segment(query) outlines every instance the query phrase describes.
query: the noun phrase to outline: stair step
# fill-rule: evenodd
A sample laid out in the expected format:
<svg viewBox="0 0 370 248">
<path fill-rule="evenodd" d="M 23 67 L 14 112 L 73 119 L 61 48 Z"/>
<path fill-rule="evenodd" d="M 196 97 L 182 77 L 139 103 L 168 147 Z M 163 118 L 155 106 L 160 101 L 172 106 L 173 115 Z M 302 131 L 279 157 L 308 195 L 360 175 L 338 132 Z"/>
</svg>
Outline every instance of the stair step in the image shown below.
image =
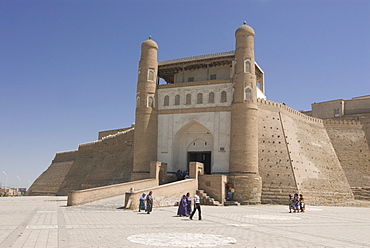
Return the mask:
<svg viewBox="0 0 370 248">
<path fill-rule="evenodd" d="M 224 204 L 224 206 L 240 206 L 240 203 L 236 201 L 226 201 Z"/>
<path fill-rule="evenodd" d="M 199 190 L 200 194 L 201 202 L 202 205 L 208 205 L 219 206 L 222 204 L 216 200 L 208 195 L 204 190 Z"/>
</svg>

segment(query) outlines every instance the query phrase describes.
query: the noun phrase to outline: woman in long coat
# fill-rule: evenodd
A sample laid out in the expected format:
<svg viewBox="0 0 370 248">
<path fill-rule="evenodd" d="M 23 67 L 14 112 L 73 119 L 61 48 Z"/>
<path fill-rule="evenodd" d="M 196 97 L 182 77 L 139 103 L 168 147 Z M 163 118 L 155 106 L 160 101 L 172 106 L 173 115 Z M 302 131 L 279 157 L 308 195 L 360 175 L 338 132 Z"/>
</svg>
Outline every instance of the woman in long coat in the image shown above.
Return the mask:
<svg viewBox="0 0 370 248">
<path fill-rule="evenodd" d="M 146 193 L 143 193 L 141 197 L 140 197 L 139 212 L 142 210 L 146 211 L 145 210 L 145 205 L 146 197 Z"/>
<path fill-rule="evenodd" d="M 188 204 L 187 203 L 186 195 L 183 195 L 181 200 L 180 201 L 177 213 L 177 215 L 181 217 L 182 216 L 188 216 L 187 207 Z"/>
<path fill-rule="evenodd" d="M 148 213 L 149 215 L 152 210 L 153 204 L 152 191 L 150 191 L 147 196 L 146 199 L 146 209 L 147 215 Z"/>
<path fill-rule="evenodd" d="M 189 191 L 186 195 L 187 205 L 187 213 L 190 214 L 191 214 L 192 210 L 191 204 L 192 206 L 191 202 L 192 203 Z"/>
</svg>

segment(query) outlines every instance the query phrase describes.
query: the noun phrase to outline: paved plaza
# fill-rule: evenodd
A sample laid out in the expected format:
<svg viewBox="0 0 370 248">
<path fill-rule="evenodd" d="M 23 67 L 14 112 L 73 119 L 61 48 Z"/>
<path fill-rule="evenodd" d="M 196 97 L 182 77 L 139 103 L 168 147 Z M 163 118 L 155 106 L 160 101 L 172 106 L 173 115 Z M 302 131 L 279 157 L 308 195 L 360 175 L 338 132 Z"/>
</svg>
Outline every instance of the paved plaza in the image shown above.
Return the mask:
<svg viewBox="0 0 370 248">
<path fill-rule="evenodd" d="M 194 247 L 340 247 L 370 247 L 370 208 L 364 207 L 350 207 L 308 206 L 306 213 L 288 213 L 287 206 L 275 205 L 234 206 L 225 207 L 202 206 L 203 220 L 198 222 L 196 213 L 192 221 L 184 217 L 176 217 L 177 207 L 155 208 L 150 215 L 141 212 L 120 209 L 118 204 L 91 204 L 82 206 L 66 207 L 66 197 L 44 196 L 46 197 L 12 197 L 0 198 L 0 247 L 4 248 L 11 247 L 17 248 L 24 247 L 59 247 L 63 248 L 82 247 Z"/>
</svg>

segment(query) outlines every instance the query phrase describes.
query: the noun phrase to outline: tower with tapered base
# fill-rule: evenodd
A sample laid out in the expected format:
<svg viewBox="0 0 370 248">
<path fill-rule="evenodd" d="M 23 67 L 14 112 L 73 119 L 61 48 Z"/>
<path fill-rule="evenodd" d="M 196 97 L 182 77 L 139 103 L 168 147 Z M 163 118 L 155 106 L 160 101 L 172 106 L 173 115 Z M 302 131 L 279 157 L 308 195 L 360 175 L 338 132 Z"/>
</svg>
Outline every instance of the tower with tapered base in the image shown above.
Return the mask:
<svg viewBox="0 0 370 248">
<path fill-rule="evenodd" d="M 234 93 L 233 101 L 231 107 L 230 157 L 229 170 L 229 180 L 234 186 L 235 192 L 233 198 L 243 204 L 257 204 L 261 202 L 262 180 L 258 171 L 258 117 L 257 94 L 254 53 L 254 30 L 249 26 L 244 24 L 235 31 L 236 45 L 234 67 L 234 74 L 232 78 Z"/>
<path fill-rule="evenodd" d="M 156 87 L 158 67 L 157 57 L 158 45 L 152 40 L 150 39 L 143 42 L 141 48 L 141 56 L 138 71 L 138 77 L 136 101 L 135 129 L 134 140 L 134 147 L 133 170 L 131 176 L 131 180 L 138 180 L 148 178 L 150 173 L 150 161 L 157 161 L 157 131 L 158 123 L 157 119 L 156 92 Z"/>
</svg>

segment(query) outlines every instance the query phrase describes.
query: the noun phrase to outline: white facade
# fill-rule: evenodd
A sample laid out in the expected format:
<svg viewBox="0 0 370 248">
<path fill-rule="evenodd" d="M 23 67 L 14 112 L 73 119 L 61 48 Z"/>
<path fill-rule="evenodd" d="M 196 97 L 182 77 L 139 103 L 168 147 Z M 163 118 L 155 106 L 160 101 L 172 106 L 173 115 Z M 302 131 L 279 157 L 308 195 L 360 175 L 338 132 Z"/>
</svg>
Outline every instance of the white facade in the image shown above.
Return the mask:
<svg viewBox="0 0 370 248">
<path fill-rule="evenodd" d="M 158 115 L 158 161 L 166 162 L 170 173 L 179 170 L 188 170 L 188 152 L 211 152 L 211 173 L 227 173 L 229 169 L 230 126 L 230 112 L 226 110 L 224 111 L 212 111 L 212 107 L 227 107 L 231 105 L 232 99 L 232 87 L 231 83 L 216 84 L 159 89 L 158 94 L 159 110 L 170 110 L 194 108 L 207 108 L 208 111 L 198 113 L 195 111 L 191 113 L 167 113 Z M 208 103 L 208 97 L 210 92 L 214 92 L 214 103 Z M 180 105 L 174 105 L 174 95 L 180 95 Z M 199 93 L 203 94 L 203 103 L 197 103 L 197 97 Z M 187 94 L 191 94 L 191 104 L 186 104 L 185 100 Z M 165 96 L 169 96 L 169 106 L 164 106 L 164 100 Z M 221 96 L 221 92 L 226 92 L 226 101 L 222 101 Z"/>
<path fill-rule="evenodd" d="M 230 106 L 232 102 L 233 89 L 231 83 L 219 83 L 217 84 L 205 85 L 193 86 L 189 86 L 181 87 L 181 84 L 175 84 L 179 87 L 171 88 L 164 88 L 158 90 L 158 110 L 182 109 L 195 108 L 213 107 L 226 106 Z M 214 101 L 210 102 L 209 96 L 212 91 L 214 94 Z M 175 104 L 175 98 L 177 94 L 179 96 L 180 100 L 178 105 Z M 202 103 L 198 103 L 198 93 L 202 94 Z M 189 94 L 191 98 L 190 104 L 187 104 L 186 99 Z M 166 95 L 167 97 L 168 95 L 169 103 L 166 107 L 165 100 Z M 222 92 L 226 92 L 226 99 L 222 99 Z"/>
</svg>

